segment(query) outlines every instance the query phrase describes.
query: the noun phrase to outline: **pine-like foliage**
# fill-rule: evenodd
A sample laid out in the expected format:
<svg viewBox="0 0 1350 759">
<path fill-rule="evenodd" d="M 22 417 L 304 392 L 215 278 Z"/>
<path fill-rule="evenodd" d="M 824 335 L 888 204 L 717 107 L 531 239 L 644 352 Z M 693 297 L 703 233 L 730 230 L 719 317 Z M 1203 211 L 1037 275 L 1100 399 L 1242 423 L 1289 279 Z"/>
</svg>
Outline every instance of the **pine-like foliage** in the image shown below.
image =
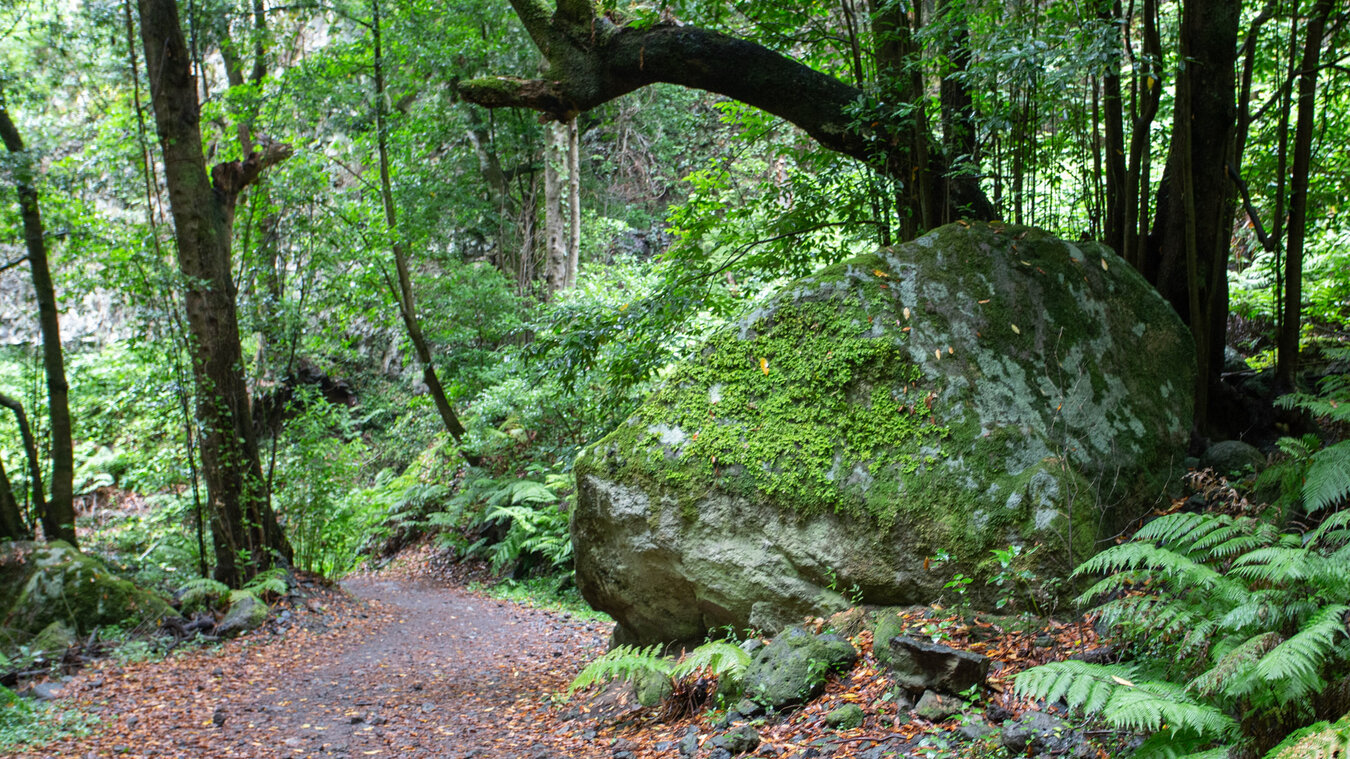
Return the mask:
<svg viewBox="0 0 1350 759">
<path fill-rule="evenodd" d="M 1131 666 L 1101 666 L 1069 661 L 1036 667 L 1016 677 L 1019 695 L 1068 703 L 1120 729 L 1153 734 L 1135 756 L 1224 755 L 1231 750 L 1267 750 L 1291 731 L 1325 715 L 1317 713 L 1330 686 L 1350 674 L 1350 639 L 1347 635 L 1347 616 L 1350 612 L 1350 512 L 1336 512 L 1307 534 L 1283 533 L 1262 522 L 1244 517 L 1182 513 L 1161 517 L 1142 528 L 1130 542 L 1107 549 L 1078 567 L 1076 574 L 1106 574 L 1078 599 L 1081 605 L 1106 600 L 1099 610 L 1101 621 L 1115 631 L 1137 657 Z"/>
</svg>

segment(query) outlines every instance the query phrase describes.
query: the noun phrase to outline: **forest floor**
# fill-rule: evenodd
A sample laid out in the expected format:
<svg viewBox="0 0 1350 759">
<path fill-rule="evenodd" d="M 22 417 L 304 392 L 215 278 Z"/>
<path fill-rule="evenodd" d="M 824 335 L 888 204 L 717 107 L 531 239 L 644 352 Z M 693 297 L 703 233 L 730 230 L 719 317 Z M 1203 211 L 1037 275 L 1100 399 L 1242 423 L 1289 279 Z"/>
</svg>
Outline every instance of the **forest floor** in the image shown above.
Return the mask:
<svg viewBox="0 0 1350 759">
<path fill-rule="evenodd" d="M 497 599 L 465 589 L 462 574 L 436 565 L 425 547 L 380 572 L 346 579 L 341 589 L 313 587 L 308 598 L 278 606 L 265 628 L 216 646 L 182 651 L 166 658 L 129 663 L 113 658 L 98 660 L 65 682 L 55 706 L 97 718 L 92 732 L 12 754 L 22 758 L 89 759 L 96 757 L 408 757 L 556 759 L 626 756 L 639 759 L 678 758 L 680 741 L 703 743 L 716 732 L 716 713 L 674 716 L 630 705 L 619 688 L 595 697 L 566 698 L 567 685 L 586 663 L 604 652 L 611 625 Z M 871 747 L 875 755 L 905 755 L 937 727 L 878 707 L 890 685 L 869 655 L 850 673 L 829 683 L 825 697 L 761 730 L 762 743 L 755 756 L 854 756 Z M 965 644 L 996 659 L 993 702 L 1015 707 L 1002 692 L 1009 672 L 1068 648 L 1081 648 L 1095 640 L 1088 625 L 1074 624 Z M 838 732 L 823 727 L 824 712 L 846 703 L 874 706 L 863 728 Z M 867 633 L 857 638 L 868 651 Z"/>
</svg>

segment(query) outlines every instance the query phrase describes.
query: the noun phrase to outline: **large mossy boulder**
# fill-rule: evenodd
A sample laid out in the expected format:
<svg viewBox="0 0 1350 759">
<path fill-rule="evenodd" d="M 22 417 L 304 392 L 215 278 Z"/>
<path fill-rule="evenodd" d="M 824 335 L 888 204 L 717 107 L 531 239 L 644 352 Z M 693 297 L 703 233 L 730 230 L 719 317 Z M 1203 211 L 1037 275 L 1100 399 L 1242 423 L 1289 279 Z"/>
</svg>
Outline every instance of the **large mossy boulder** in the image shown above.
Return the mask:
<svg viewBox="0 0 1350 759">
<path fill-rule="evenodd" d="M 1122 259 L 1095 243 L 1068 243 L 1037 229 L 995 224 L 946 225 L 913 242 L 840 263 L 788 285 L 754 312 L 716 334 L 618 429 L 582 453 L 576 464 L 579 495 L 573 526 L 578 586 L 591 604 L 615 617 L 619 642 L 699 641 L 708 630 L 729 625 L 776 631 L 808 614 L 824 614 L 856 601 L 889 605 L 932 602 L 957 572 L 975 579 L 967 593 L 976 606 L 992 606 L 997 590 L 984 582 L 998 570 L 990 549 L 1040 544 L 1033 568 L 1048 588 L 1123 523 L 1153 503 L 1182 459 L 1190 428 L 1194 363 L 1190 334 L 1162 298 Z M 937 568 L 926 560 L 942 551 L 951 559 Z"/>
<path fill-rule="evenodd" d="M 79 552 L 63 541 L 47 543 L 19 541 L 0 543 L 0 645 L 15 645 L 27 642 L 54 623 L 62 623 L 81 635 L 97 627 L 116 625 L 128 626 L 146 622 L 154 624 L 177 613 L 164 599 L 112 574 L 99 560 Z"/>
</svg>

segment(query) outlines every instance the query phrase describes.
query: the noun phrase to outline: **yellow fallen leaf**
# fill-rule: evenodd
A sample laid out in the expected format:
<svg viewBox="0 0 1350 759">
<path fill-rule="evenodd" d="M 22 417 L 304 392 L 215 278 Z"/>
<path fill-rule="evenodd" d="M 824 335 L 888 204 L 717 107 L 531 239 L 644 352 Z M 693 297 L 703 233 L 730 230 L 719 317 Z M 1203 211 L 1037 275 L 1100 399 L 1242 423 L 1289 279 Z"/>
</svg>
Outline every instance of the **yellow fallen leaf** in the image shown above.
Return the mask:
<svg viewBox="0 0 1350 759">
<path fill-rule="evenodd" d="M 768 362 L 767 358 L 760 358 L 760 367 L 763 374 L 767 375 L 769 372 Z"/>
<path fill-rule="evenodd" d="M 873 272 L 875 276 L 885 278 L 890 276 L 881 270 L 875 268 Z"/>
<path fill-rule="evenodd" d="M 1100 262 L 1103 269 L 1104 270 L 1109 270 L 1108 267 L 1107 261 L 1103 258 Z"/>
<path fill-rule="evenodd" d="M 1019 327 L 1015 324 L 1010 324 L 1011 328 L 1014 333 L 1020 335 L 1020 331 Z"/>
<path fill-rule="evenodd" d="M 941 349 L 937 349 L 936 351 L 935 349 L 935 355 L 936 359 L 940 361 L 942 354 L 942 353 Z"/>
<path fill-rule="evenodd" d="M 903 317 L 907 320 L 909 320 L 911 316 L 911 310 L 906 306 L 903 310 Z"/>
<path fill-rule="evenodd" d="M 1118 676 L 1112 675 L 1112 679 L 1117 683 L 1124 686 L 1129 687 L 1134 687 L 1134 684 L 1128 680 Z"/>
</svg>

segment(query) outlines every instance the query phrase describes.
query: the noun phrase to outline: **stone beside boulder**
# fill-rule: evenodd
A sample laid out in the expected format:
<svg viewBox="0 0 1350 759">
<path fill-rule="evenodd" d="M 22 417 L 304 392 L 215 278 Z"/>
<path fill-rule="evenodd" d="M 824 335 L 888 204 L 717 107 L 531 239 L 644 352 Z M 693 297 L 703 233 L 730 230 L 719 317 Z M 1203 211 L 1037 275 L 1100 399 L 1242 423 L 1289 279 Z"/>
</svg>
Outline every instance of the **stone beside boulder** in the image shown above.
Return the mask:
<svg viewBox="0 0 1350 759">
<path fill-rule="evenodd" d="M 225 616 L 215 629 L 215 633 L 222 637 L 232 637 L 258 628 L 266 621 L 268 610 L 267 605 L 259 599 L 251 595 L 243 595 L 231 603 Z"/>
<path fill-rule="evenodd" d="M 904 636 L 896 636 L 883 644 L 889 653 L 887 665 L 893 674 L 897 685 L 913 693 L 930 690 L 946 694 L 960 694 L 974 687 L 984 687 L 991 662 L 986 656 Z M 878 645 L 874 640 L 874 652 Z"/>
<path fill-rule="evenodd" d="M 115 625 L 158 624 L 165 619 L 179 615 L 165 599 L 113 574 L 99 560 L 81 553 L 63 541 L 47 543 L 15 541 L 0 544 L 0 645 L 14 645 L 26 643 L 54 623 L 65 625 L 77 635 L 86 634 L 94 628 Z"/>
<path fill-rule="evenodd" d="M 1242 441 L 1230 440 L 1213 444 L 1206 449 L 1200 459 L 1199 466 L 1203 469 L 1211 469 L 1223 476 L 1243 476 L 1247 474 L 1260 473 L 1267 466 L 1267 457 L 1258 448 Z"/>
<path fill-rule="evenodd" d="M 816 635 L 798 625 L 784 630 L 766 646 L 758 651 L 745 672 L 743 687 L 746 697 L 766 707 L 779 710 L 803 704 L 820 694 L 823 690 L 827 675 L 831 672 L 845 670 L 856 662 L 859 654 L 851 644 L 835 634 Z"/>
<path fill-rule="evenodd" d="M 993 608 L 998 592 L 983 582 L 998 572 L 991 549 L 1041 544 L 1031 568 L 1044 580 L 1062 577 L 1125 521 L 1151 507 L 1181 463 L 1190 428 L 1194 361 L 1190 334 L 1165 301 L 1124 261 L 1099 244 L 1066 242 L 1037 229 L 995 224 L 948 225 L 905 245 L 854 258 L 793 282 L 746 317 L 711 336 L 693 360 L 676 368 L 634 415 L 577 459 L 578 502 L 572 519 L 578 587 L 591 605 L 615 617 L 619 643 L 698 642 L 712 629 L 753 627 L 772 633 L 809 615 L 822 617 L 856 604 L 930 604 L 956 572 L 974 578 L 967 597 L 978 608 Z M 943 549 L 953 557 L 938 571 L 927 570 L 925 560 Z"/>
</svg>

